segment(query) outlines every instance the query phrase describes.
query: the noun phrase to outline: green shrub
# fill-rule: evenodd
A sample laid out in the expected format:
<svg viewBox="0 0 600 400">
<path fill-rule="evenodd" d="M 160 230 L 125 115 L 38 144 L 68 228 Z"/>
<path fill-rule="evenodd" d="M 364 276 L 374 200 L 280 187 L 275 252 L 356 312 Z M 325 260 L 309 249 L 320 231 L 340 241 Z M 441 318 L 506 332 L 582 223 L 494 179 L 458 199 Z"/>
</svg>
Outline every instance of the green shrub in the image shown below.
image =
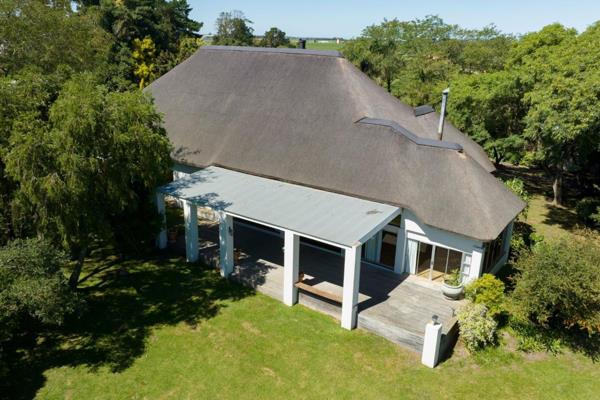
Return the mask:
<svg viewBox="0 0 600 400">
<path fill-rule="evenodd" d="M 576 205 L 576 211 L 578 216 L 581 221 L 590 226 L 600 226 L 600 199 L 589 197 L 587 197 L 580 200 Z"/>
<path fill-rule="evenodd" d="M 495 343 L 496 339 L 496 335 L 497 323 L 492 317 L 487 314 L 487 309 L 483 304 L 469 303 L 456 312 L 459 324 L 459 331 L 467 349 L 471 352 L 476 351 L 484 347 Z"/>
<path fill-rule="evenodd" d="M 521 213 L 522 216 L 526 218 L 527 217 L 527 213 L 529 206 L 530 200 L 530 196 L 525 188 L 524 181 L 518 178 L 512 178 L 504 182 L 507 188 L 520 197 L 525 203 L 525 207 Z"/>
<path fill-rule="evenodd" d="M 458 286 L 461 284 L 462 280 L 461 274 L 459 269 L 454 269 L 448 274 L 444 277 L 444 281 L 447 285 L 454 286 Z"/>
<path fill-rule="evenodd" d="M 519 271 L 516 277 L 515 289 L 512 295 L 512 310 L 518 318 L 531 321 L 535 324 L 547 328 L 563 328 L 581 330 L 590 335 L 600 332 L 600 246 L 592 239 L 571 238 L 570 240 L 563 239 L 556 242 L 540 242 L 531 251 L 520 258 L 516 266 Z"/>
<path fill-rule="evenodd" d="M 61 324 L 65 315 L 73 311 L 78 303 L 76 295 L 68 288 L 66 278 L 60 269 L 69 261 L 64 253 L 58 250 L 46 241 L 35 239 L 13 241 L 6 246 L 0 248 L 0 327 L 3 339 L 9 339 L 14 332 L 20 329 L 24 320 L 35 320 L 42 323 Z"/>
<path fill-rule="evenodd" d="M 522 221 L 514 221 L 513 233 L 511 239 L 510 252 L 511 250 L 511 261 L 518 257 L 522 254 L 529 251 L 534 245 L 544 240 L 544 236 L 536 232 L 532 226 Z"/>
<path fill-rule="evenodd" d="M 510 331 L 516 336 L 517 342 L 517 349 L 524 352 L 538 352 L 547 351 L 556 354 L 561 352 L 562 348 L 562 341 L 550 332 L 534 325 L 529 321 L 522 321 L 512 317 L 509 323 Z"/>
<path fill-rule="evenodd" d="M 491 274 L 484 274 L 483 276 L 467 285 L 465 289 L 465 297 L 474 303 L 485 305 L 488 310 L 488 314 L 493 317 L 496 317 L 504 311 L 504 305 L 505 297 L 504 292 L 505 288 L 504 283 Z"/>
</svg>

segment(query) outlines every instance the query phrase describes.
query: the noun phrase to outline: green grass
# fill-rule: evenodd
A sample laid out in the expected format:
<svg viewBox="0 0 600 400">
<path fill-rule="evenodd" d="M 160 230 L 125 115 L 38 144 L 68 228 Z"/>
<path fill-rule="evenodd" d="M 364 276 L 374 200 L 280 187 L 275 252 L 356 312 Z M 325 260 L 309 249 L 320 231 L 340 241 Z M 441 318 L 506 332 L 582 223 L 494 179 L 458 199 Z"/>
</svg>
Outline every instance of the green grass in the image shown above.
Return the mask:
<svg viewBox="0 0 600 400">
<path fill-rule="evenodd" d="M 80 399 L 177 399 L 184 398 L 237 399 L 286 398 L 445 398 L 593 399 L 600 390 L 600 368 L 583 356 L 567 353 L 557 356 L 546 355 L 538 359 L 530 358 L 500 347 L 470 358 L 459 348 L 454 356 L 434 370 L 422 366 L 417 355 L 381 338 L 359 330 L 345 332 L 334 319 L 299 306 L 289 308 L 277 301 L 220 278 L 217 272 L 197 265 L 187 265 L 177 258 L 160 260 L 119 262 L 110 258 L 103 262 L 90 263 L 86 270 L 83 290 L 88 299 L 88 308 L 80 318 L 71 320 L 63 328 L 45 333 L 32 351 L 21 353 L 12 370 L 7 388 L 0 388 L 9 398 Z"/>
<path fill-rule="evenodd" d="M 343 46 L 343 42 L 339 43 L 339 44 L 335 42 L 319 42 L 307 41 L 306 45 L 307 49 L 322 50 L 341 50 Z"/>
<path fill-rule="evenodd" d="M 345 42 L 340 42 L 339 44 L 334 41 L 322 42 L 317 42 L 309 39 L 306 43 L 306 48 L 314 50 L 341 50 Z M 290 42 L 295 45 L 297 44 L 297 40 L 295 39 Z"/>
<path fill-rule="evenodd" d="M 530 195 L 530 202 L 527 217 L 523 222 L 529 224 L 537 233 L 541 234 L 547 239 L 552 240 L 562 238 L 568 238 L 574 235 L 581 235 L 585 228 L 579 219 L 575 211 L 575 204 L 581 196 L 577 191 L 573 176 L 565 179 L 565 205 L 557 206 L 552 203 L 552 179 L 542 171 L 537 169 L 510 165 L 506 165 L 497 172 L 504 179 L 517 177 L 523 180 L 526 188 Z M 600 238 L 596 232 L 596 237 Z"/>
</svg>

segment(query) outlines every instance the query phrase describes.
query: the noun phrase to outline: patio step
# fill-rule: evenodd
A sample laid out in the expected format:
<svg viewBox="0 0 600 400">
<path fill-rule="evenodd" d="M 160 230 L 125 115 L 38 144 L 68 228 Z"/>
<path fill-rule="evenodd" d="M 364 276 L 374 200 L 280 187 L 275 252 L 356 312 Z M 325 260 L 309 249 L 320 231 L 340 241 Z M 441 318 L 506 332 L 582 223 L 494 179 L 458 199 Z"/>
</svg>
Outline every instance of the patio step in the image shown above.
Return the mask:
<svg viewBox="0 0 600 400">
<path fill-rule="evenodd" d="M 387 324 L 359 313 L 358 318 L 358 327 L 376 334 L 404 347 L 419 353 L 422 351 L 423 343 L 424 339 L 422 335 L 395 325 Z"/>
</svg>

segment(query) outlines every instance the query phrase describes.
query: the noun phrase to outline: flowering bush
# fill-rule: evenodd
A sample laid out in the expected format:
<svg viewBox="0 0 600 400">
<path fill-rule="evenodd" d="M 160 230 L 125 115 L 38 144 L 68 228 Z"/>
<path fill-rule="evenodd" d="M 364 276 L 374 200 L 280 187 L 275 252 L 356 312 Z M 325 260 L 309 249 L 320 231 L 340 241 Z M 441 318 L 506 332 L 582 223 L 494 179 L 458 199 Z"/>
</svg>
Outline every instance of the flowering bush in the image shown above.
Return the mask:
<svg viewBox="0 0 600 400">
<path fill-rule="evenodd" d="M 487 314 L 487 309 L 483 304 L 469 303 L 459 310 L 457 314 L 460 334 L 464 342 L 467 349 L 471 352 L 476 351 L 488 345 L 495 344 L 497 323 L 492 317 Z"/>
</svg>

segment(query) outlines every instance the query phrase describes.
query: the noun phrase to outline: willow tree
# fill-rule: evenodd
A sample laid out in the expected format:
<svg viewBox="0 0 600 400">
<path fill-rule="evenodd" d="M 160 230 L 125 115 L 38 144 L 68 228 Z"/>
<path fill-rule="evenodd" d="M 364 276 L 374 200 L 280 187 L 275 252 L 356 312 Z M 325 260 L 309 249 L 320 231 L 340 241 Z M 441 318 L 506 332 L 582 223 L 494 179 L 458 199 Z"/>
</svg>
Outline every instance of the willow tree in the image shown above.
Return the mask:
<svg viewBox="0 0 600 400">
<path fill-rule="evenodd" d="M 6 157 L 6 168 L 11 177 L 20 183 L 16 199 L 30 209 L 39 234 L 63 245 L 70 250 L 77 261 L 68 281 L 73 288 L 77 285 L 85 257 L 94 241 L 112 241 L 125 227 L 119 221 L 129 220 L 128 215 L 148 208 L 153 190 L 165 177 L 170 166 L 170 145 L 161 124 L 161 117 L 154 109 L 151 99 L 141 92 L 111 93 L 103 85 L 98 85 L 91 75 L 78 75 L 65 84 L 58 97 L 51 107 L 47 121 L 32 113 L 27 114 L 14 124 L 10 142 L 10 150 Z"/>
</svg>

